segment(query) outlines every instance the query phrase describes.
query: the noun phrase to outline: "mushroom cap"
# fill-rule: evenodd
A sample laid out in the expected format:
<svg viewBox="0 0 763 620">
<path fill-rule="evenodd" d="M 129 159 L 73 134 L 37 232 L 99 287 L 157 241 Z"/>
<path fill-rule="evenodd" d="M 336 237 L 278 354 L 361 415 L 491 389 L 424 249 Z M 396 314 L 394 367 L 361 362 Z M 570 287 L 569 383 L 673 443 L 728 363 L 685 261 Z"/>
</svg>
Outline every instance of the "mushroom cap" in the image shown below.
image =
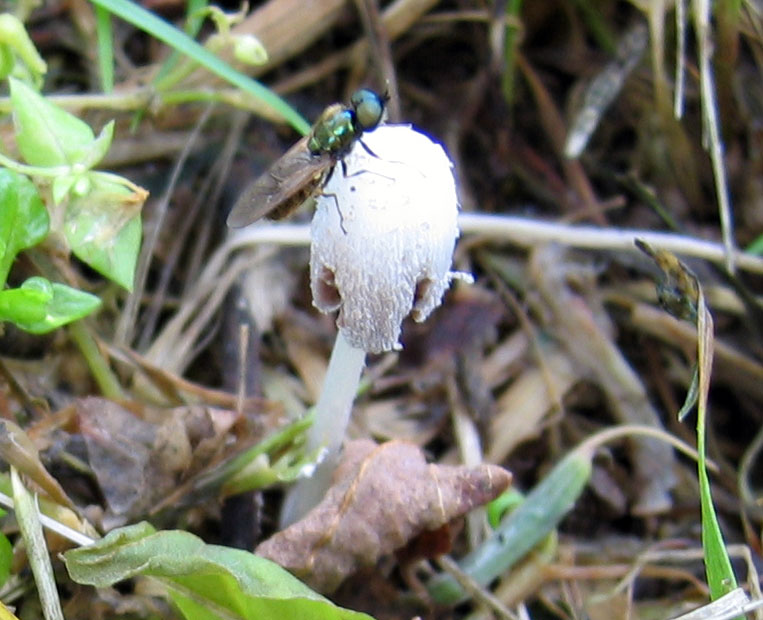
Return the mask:
<svg viewBox="0 0 763 620">
<path fill-rule="evenodd" d="M 441 146 L 408 125 L 382 125 L 373 131 L 365 133 L 342 162 L 338 162 L 320 196 L 312 223 L 311 262 L 311 284 L 314 305 L 323 312 L 339 311 L 337 324 L 351 345 L 373 353 L 402 348 L 399 341 L 402 320 L 409 314 L 417 321 L 423 321 L 439 304 L 454 275 L 450 270 L 455 242 L 459 233 L 457 223 L 458 203 L 451 162 Z"/>
</svg>

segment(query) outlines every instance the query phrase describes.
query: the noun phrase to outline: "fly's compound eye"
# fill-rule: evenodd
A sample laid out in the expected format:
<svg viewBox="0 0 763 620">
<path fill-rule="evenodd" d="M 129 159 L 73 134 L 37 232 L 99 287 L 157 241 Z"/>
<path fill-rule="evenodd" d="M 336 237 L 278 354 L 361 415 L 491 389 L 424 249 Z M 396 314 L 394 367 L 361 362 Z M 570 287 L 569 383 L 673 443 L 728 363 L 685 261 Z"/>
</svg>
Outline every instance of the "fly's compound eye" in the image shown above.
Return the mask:
<svg viewBox="0 0 763 620">
<path fill-rule="evenodd" d="M 365 131 L 371 131 L 382 122 L 385 109 L 385 105 L 383 99 L 376 93 L 368 89 L 360 89 L 353 94 L 350 101 L 360 128 Z"/>
</svg>

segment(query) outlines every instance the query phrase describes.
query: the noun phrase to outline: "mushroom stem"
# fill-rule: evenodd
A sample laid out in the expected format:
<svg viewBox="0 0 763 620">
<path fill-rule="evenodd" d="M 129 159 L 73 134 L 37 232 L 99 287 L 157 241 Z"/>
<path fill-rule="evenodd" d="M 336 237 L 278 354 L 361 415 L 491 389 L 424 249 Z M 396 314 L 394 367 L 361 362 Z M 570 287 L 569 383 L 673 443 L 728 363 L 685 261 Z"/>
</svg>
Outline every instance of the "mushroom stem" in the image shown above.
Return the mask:
<svg viewBox="0 0 763 620">
<path fill-rule="evenodd" d="M 285 498 L 280 518 L 282 528 L 301 518 L 322 499 L 331 482 L 331 478 L 349 421 L 353 402 L 359 386 L 360 378 L 365 362 L 366 352 L 349 344 L 340 328 L 337 335 L 320 395 L 315 406 L 314 422 L 307 434 L 305 449 L 308 453 L 317 450 L 322 450 L 321 458 L 312 476 L 300 480 L 289 489 Z"/>
</svg>

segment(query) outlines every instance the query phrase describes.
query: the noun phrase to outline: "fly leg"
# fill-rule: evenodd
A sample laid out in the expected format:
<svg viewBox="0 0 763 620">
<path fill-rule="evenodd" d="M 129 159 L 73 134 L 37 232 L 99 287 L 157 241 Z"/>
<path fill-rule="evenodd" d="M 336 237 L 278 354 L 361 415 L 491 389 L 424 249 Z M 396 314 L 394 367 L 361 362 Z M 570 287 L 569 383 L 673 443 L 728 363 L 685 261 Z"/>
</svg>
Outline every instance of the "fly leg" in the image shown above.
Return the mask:
<svg viewBox="0 0 763 620">
<path fill-rule="evenodd" d="M 334 193 L 325 192 L 324 189 L 331 179 L 334 173 L 336 166 L 332 166 L 325 179 L 324 179 L 320 193 L 323 196 L 334 198 L 335 205 L 339 216 L 341 230 L 346 236 L 347 231 L 344 225 L 344 219 L 338 201 L 337 195 Z M 343 177 L 348 178 L 346 162 L 342 159 L 338 161 L 342 167 Z"/>
<path fill-rule="evenodd" d="M 343 233 L 347 235 L 347 231 L 344 225 L 344 219 L 339 205 L 338 198 L 336 194 L 324 191 L 324 189 L 331 179 L 337 166 L 333 166 L 327 174 L 320 192 L 322 196 L 330 197 L 334 199 L 335 204 L 340 220 L 340 227 Z M 347 179 L 354 176 L 367 172 L 373 172 L 366 170 L 361 170 L 351 173 L 348 172 L 347 164 L 344 159 L 340 159 L 338 163 L 341 165 L 343 178 Z"/>
<path fill-rule="evenodd" d="M 358 138 L 358 141 L 362 147 L 368 154 L 377 159 L 382 159 L 360 138 Z"/>
<path fill-rule="evenodd" d="M 394 178 L 373 170 L 363 169 L 356 170 L 356 171 L 348 174 L 347 163 L 343 160 L 339 160 L 342 166 L 343 178 L 349 178 L 366 173 L 371 173 L 391 181 L 395 180 Z M 381 160 L 381 158 L 374 154 L 366 144 L 360 139 L 358 141 L 369 154 L 374 157 Z M 401 162 L 392 162 L 395 163 L 403 163 Z M 390 159 L 385 161 L 391 161 Z"/>
<path fill-rule="evenodd" d="M 339 204 L 338 199 L 336 194 L 323 191 L 320 191 L 321 195 L 327 197 L 333 198 L 339 217 L 340 228 L 345 235 L 348 233 L 344 225 L 344 220 Z"/>
</svg>

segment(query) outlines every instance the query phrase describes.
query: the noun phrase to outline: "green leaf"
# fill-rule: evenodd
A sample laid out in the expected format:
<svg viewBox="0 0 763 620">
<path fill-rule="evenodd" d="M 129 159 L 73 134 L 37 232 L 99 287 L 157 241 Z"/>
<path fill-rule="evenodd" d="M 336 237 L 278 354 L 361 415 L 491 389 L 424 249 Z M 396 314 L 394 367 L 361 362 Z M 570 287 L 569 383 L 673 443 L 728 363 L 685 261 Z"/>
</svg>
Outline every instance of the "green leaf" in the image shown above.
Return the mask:
<svg viewBox="0 0 763 620">
<path fill-rule="evenodd" d="M 268 560 L 242 550 L 206 544 L 196 536 L 183 531 L 156 532 L 150 524 L 142 523 L 114 530 L 93 545 L 64 553 L 64 561 L 71 577 L 76 582 L 103 588 L 125 579 L 139 575 L 159 577 L 168 588 L 169 595 L 187 619 L 195 620 L 221 618 L 272 620 L 291 618 L 369 620 L 369 616 L 340 608 L 307 587 L 286 571 Z"/>
<path fill-rule="evenodd" d="M 73 253 L 95 270 L 125 288 L 131 290 L 140 246 L 142 230 L 140 211 L 146 196 L 132 191 L 108 177 L 89 173 L 91 185 L 88 192 L 82 196 L 73 191 L 64 219 L 64 234 Z"/>
<path fill-rule="evenodd" d="M 0 43 L 0 79 L 4 79 L 10 74 L 14 67 L 14 62 L 15 62 L 13 54 L 9 46 Z"/>
<path fill-rule="evenodd" d="M 7 580 L 10 575 L 11 566 L 13 558 L 13 553 L 12 546 L 6 536 L 2 533 L 0 533 L 0 586 L 2 586 Z"/>
<path fill-rule="evenodd" d="M 712 600 L 716 600 L 736 588 L 737 584 L 714 507 L 706 464 L 706 429 L 707 405 L 714 351 L 714 333 L 713 320 L 705 302 L 704 293 L 700 285 L 698 292 L 698 304 L 697 323 L 698 345 L 697 364 L 698 376 L 697 432 L 698 472 L 702 526 L 702 541 L 705 557 L 705 567 Z M 741 615 L 733 620 L 743 620 Z"/>
<path fill-rule="evenodd" d="M 22 250 L 35 245 L 44 239 L 49 230 L 49 216 L 35 186 L 28 178 L 7 169 L 0 169 L 0 287 L 4 284 L 11 265 L 17 254 Z"/>
<path fill-rule="evenodd" d="M 51 186 L 52 195 L 54 204 L 59 205 L 72 189 L 82 175 L 78 174 L 64 174 L 54 177 Z"/>
<path fill-rule="evenodd" d="M 86 169 L 91 169 L 104 158 L 112 143 L 115 123 L 112 119 L 102 129 L 98 136 L 90 145 L 87 151 L 83 155 L 82 159 L 77 162 Z"/>
<path fill-rule="evenodd" d="M 27 163 L 37 166 L 67 166 L 89 160 L 89 153 L 94 147 L 95 138 L 92 129 L 82 120 L 49 102 L 25 83 L 13 78 L 9 78 L 15 130 L 19 150 Z"/>
<path fill-rule="evenodd" d="M 3 51 L 2 74 L 4 79 L 14 67 L 16 57 L 21 60 L 26 70 L 36 82 L 41 80 L 41 76 L 47 71 L 47 65 L 37 51 L 22 22 L 15 16 L 10 13 L 2 13 L 0 17 L 0 45 Z"/>
<path fill-rule="evenodd" d="M 46 279 L 47 286 L 36 284 L 25 289 L 24 287 L 0 291 L 0 320 L 13 322 L 24 330 L 28 326 L 38 324 L 46 318 L 46 308 L 53 296 L 52 287 Z"/>
<path fill-rule="evenodd" d="M 88 315 L 100 305 L 100 298 L 58 283 L 52 283 L 41 277 L 28 278 L 19 288 L 0 291 L 0 321 L 11 321 L 24 331 L 37 334 L 46 333 L 56 328 Z"/>
<path fill-rule="evenodd" d="M 677 414 L 677 419 L 682 422 L 691 411 L 697 403 L 698 399 L 699 375 L 697 366 L 695 363 L 692 379 L 684 402 Z"/>
</svg>

